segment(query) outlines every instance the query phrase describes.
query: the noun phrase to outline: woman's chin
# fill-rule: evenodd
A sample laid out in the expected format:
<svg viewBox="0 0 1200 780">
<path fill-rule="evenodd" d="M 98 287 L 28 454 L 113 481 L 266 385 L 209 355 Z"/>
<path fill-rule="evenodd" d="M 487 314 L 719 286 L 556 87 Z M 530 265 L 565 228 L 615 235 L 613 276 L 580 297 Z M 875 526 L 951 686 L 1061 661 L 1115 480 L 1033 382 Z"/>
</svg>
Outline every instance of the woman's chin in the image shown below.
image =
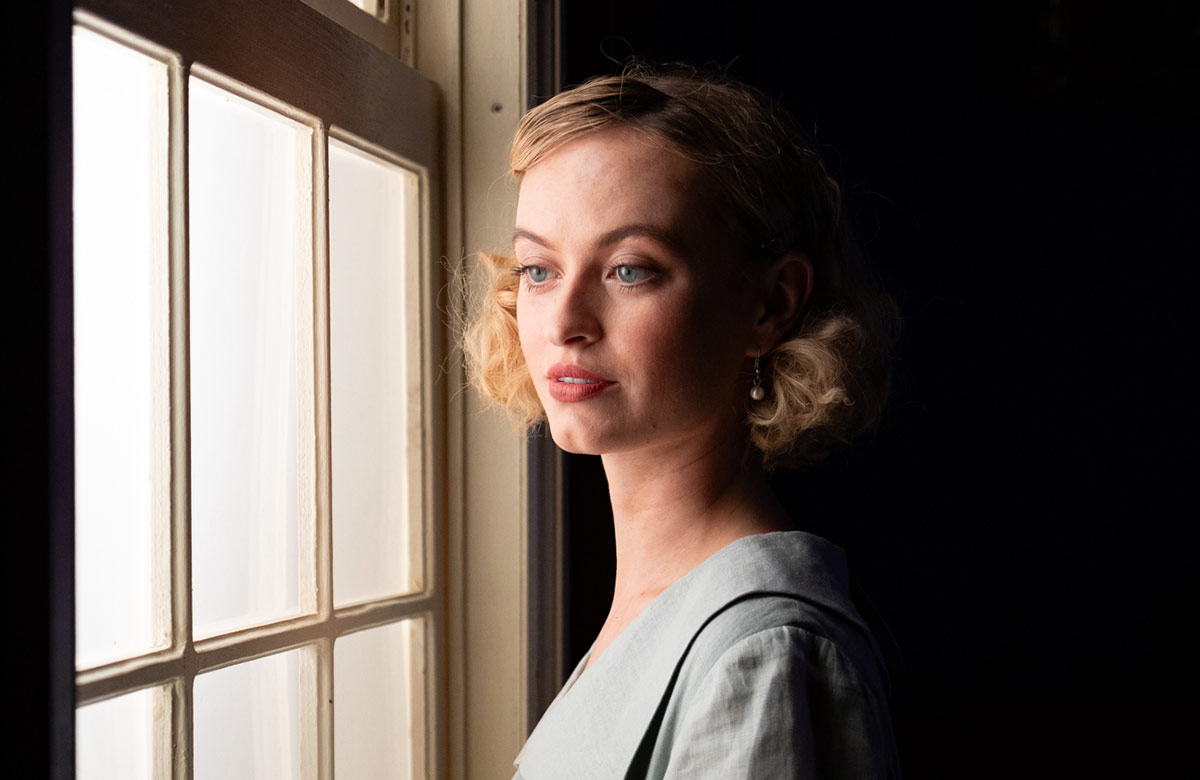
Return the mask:
<svg viewBox="0 0 1200 780">
<path fill-rule="evenodd" d="M 576 437 L 564 436 L 555 435 L 552 429 L 551 436 L 557 446 L 564 451 L 572 454 L 589 455 L 598 455 L 603 453 L 597 448 L 589 445 L 585 442 Z"/>
<path fill-rule="evenodd" d="M 593 432 L 579 430 L 576 426 L 555 425 L 552 421 L 549 425 L 551 438 L 559 448 L 568 453 L 586 455 L 601 455 L 604 451 L 598 436 Z"/>
</svg>

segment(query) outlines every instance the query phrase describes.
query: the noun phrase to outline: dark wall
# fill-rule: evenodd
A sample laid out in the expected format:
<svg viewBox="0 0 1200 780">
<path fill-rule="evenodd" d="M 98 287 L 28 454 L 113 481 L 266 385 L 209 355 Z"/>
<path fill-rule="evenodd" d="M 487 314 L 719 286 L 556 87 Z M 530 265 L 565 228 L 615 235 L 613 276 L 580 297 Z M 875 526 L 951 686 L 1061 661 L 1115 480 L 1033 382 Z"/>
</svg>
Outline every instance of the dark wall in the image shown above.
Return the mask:
<svg viewBox="0 0 1200 780">
<path fill-rule="evenodd" d="M 1191 376 L 1200 175 L 1200 16 L 1194 3 L 1159 1 L 1117 4 L 1066 0 L 966 3 L 802 2 L 596 1 L 564 4 L 565 85 L 615 70 L 628 55 L 719 66 L 779 98 L 814 132 L 857 215 L 869 255 L 903 308 L 905 319 L 892 406 L 878 434 L 818 468 L 775 475 L 774 484 L 802 527 L 844 545 L 891 661 L 894 717 L 906 774 L 911 778 L 1154 775 L 1180 760 L 1194 728 L 1195 530 L 1192 484 L 1196 385 Z M 604 617 L 611 594 L 612 544 L 603 478 L 595 459 L 568 459 L 570 661 L 583 655 Z"/>
<path fill-rule="evenodd" d="M 53 442 L 70 441 L 71 377 L 71 294 L 70 33 L 72 4 L 65 0 L 6 7 L 2 62 L 13 112 L 5 138 L 12 153 L 6 165 L 5 247 L 6 251 L 3 372 L 5 386 L 3 543 L 2 588 L 7 600 L 5 634 L 6 691 L 12 716 L 2 743 L 5 777 L 74 778 L 74 730 L 73 574 L 54 553 L 71 547 L 73 493 L 70 460 Z"/>
</svg>

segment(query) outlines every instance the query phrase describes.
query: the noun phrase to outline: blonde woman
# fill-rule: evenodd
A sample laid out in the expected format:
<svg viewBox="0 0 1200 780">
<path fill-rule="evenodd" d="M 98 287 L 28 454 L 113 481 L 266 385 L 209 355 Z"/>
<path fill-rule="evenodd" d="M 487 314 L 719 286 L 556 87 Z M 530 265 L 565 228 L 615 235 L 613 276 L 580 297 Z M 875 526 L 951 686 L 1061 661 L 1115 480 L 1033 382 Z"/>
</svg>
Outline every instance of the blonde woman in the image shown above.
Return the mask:
<svg viewBox="0 0 1200 780">
<path fill-rule="evenodd" d="M 844 554 L 834 545 L 796 529 L 804 519 L 789 516 L 767 487 L 765 468 L 812 460 L 875 423 L 886 396 L 892 307 L 860 265 L 842 215 L 839 190 L 792 119 L 759 92 L 728 79 L 684 69 L 638 68 L 563 92 L 525 116 L 512 146 L 511 169 L 521 182 L 511 257 L 485 256 L 492 284 L 464 338 L 472 380 L 485 396 L 503 405 L 522 429 L 544 418 L 556 443 L 568 452 L 600 454 L 610 488 L 617 549 L 617 572 L 611 608 L 599 635 L 517 757 L 517 777 L 529 780 L 580 778 L 867 778 L 898 777 L 882 668 L 871 634 L 849 598 Z"/>
</svg>

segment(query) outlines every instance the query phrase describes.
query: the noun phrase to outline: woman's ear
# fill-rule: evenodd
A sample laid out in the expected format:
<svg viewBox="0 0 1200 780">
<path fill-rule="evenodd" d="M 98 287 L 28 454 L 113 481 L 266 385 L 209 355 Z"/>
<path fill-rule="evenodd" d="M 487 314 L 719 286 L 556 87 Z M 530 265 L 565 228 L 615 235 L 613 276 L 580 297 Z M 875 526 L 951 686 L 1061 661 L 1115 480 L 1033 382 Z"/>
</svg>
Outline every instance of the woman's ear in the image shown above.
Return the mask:
<svg viewBox="0 0 1200 780">
<path fill-rule="evenodd" d="M 754 325 L 756 343 L 748 354 L 758 356 L 770 350 L 790 333 L 811 293 L 813 282 L 813 270 L 811 262 L 805 253 L 798 251 L 791 251 L 774 260 L 764 272 L 756 321 Z"/>
</svg>

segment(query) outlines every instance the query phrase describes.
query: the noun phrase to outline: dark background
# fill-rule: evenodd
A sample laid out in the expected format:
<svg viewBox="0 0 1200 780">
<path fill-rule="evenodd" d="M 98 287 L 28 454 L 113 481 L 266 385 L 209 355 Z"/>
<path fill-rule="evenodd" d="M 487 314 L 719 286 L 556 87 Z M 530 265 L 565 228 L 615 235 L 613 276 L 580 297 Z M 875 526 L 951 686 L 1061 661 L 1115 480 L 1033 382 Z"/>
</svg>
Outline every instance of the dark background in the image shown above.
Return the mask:
<svg viewBox="0 0 1200 780">
<path fill-rule="evenodd" d="M 1197 729 L 1194 482 L 1195 350 L 1191 340 L 1200 218 L 1200 103 L 1200 4 L 1162 1 L 1116 4 L 1069 0 L 963 2 L 758 2 L 566 0 L 563 11 L 564 85 L 618 70 L 629 55 L 721 68 L 779 98 L 814 135 L 856 213 L 867 252 L 905 312 L 893 403 L 878 433 L 816 469 L 775 474 L 773 482 L 801 527 L 844 545 L 890 663 L 895 729 L 908 778 L 1156 776 L 1184 763 Z M 607 492 L 597 458 L 568 457 L 568 669 L 585 653 L 607 612 L 614 564 Z"/>
<path fill-rule="evenodd" d="M 70 319 L 61 315 L 72 307 L 71 275 L 70 60 L 71 0 L 47 0 L 7 7 L 0 55 L 13 116 L 3 134 L 10 152 L 5 167 L 5 265 L 2 314 L 4 418 L 3 508 L 0 512 L 0 582 L 6 605 L 2 657 L 8 718 L 0 744 L 5 778 L 73 777 L 73 572 L 69 562 L 54 559 L 54 550 L 72 550 L 74 477 L 69 449 L 52 443 L 72 442 L 70 393 Z"/>
</svg>

